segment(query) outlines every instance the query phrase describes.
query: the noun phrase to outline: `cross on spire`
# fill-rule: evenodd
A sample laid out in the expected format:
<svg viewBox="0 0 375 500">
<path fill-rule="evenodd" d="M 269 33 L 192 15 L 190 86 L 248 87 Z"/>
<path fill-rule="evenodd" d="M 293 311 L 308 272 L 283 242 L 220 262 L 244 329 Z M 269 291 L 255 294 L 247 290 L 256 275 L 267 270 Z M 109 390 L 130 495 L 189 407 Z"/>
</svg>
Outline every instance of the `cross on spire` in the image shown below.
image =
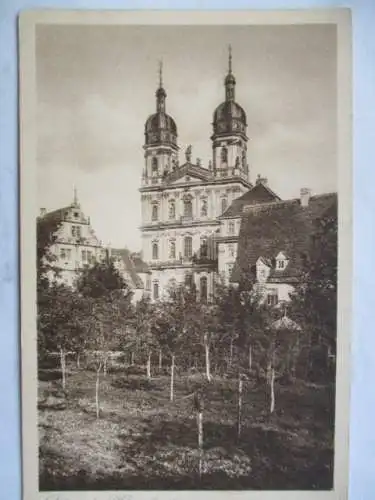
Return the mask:
<svg viewBox="0 0 375 500">
<path fill-rule="evenodd" d="M 78 205 L 78 198 L 77 189 L 75 185 L 74 187 L 74 200 L 73 200 L 75 205 Z"/>
<path fill-rule="evenodd" d="M 163 69 L 163 62 L 161 59 L 159 62 L 159 88 L 162 88 L 163 84 L 163 73 L 162 75 Z"/>
<path fill-rule="evenodd" d="M 230 75 L 232 72 L 232 48 L 230 44 L 229 43 L 228 50 L 228 69 Z"/>
</svg>

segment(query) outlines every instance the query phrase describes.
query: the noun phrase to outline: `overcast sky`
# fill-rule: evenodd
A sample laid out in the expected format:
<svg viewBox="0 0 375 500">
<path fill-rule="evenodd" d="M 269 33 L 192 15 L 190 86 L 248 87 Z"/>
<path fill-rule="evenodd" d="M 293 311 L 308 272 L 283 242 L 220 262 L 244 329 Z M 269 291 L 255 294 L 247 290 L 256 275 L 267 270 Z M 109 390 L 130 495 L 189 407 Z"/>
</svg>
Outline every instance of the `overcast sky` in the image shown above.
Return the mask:
<svg viewBox="0 0 375 500">
<path fill-rule="evenodd" d="M 52 26 L 40 25 L 37 30 L 38 162 L 38 205 L 51 210 L 68 205 L 72 200 L 75 185 L 84 211 L 89 216 L 99 239 L 118 247 L 126 246 L 133 250 L 140 250 L 140 198 L 139 189 L 143 162 L 144 124 L 149 114 L 154 112 L 159 58 L 163 59 L 165 88 L 167 92 L 167 111 L 176 120 L 183 161 L 183 151 L 187 144 L 193 144 L 193 158 L 199 157 L 206 166 L 211 154 L 212 115 L 215 108 L 224 98 L 223 80 L 227 70 L 227 46 L 231 43 L 233 54 L 233 71 L 237 79 L 236 100 L 246 111 L 248 120 L 249 158 L 252 182 L 258 173 L 268 178 L 270 187 L 283 198 L 297 197 L 301 187 L 310 187 L 314 193 L 336 190 L 336 34 L 334 26 L 322 25 L 231 27 L 220 26 L 200 27 L 178 26 L 141 27 L 127 26 Z"/>
</svg>

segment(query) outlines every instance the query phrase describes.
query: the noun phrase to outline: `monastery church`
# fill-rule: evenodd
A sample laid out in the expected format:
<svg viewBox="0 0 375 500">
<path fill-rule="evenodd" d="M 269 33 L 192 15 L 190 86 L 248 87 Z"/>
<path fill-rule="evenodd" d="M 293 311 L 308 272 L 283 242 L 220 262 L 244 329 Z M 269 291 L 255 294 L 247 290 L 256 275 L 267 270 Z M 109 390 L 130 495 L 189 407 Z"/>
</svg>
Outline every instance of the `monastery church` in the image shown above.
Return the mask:
<svg viewBox="0 0 375 500">
<path fill-rule="evenodd" d="M 301 231 L 310 232 L 312 217 L 319 217 L 329 206 L 336 203 L 335 195 L 311 196 L 309 189 L 302 189 L 300 199 L 283 201 L 269 188 L 267 180 L 259 176 L 253 185 L 250 181 L 250 171 L 247 152 L 247 119 L 245 111 L 236 101 L 236 80 L 232 70 L 232 55 L 229 49 L 228 70 L 224 80 L 224 101 L 217 106 L 213 113 L 211 142 L 212 146 L 212 157 L 206 165 L 192 158 L 192 145 L 186 148 L 182 163 L 178 141 L 178 128 L 176 122 L 167 112 L 167 94 L 163 84 L 161 66 L 159 86 L 156 91 L 156 110 L 146 120 L 144 134 L 144 162 L 140 190 L 142 221 L 141 229 L 142 249 L 141 253 L 132 253 L 126 249 L 105 249 L 91 227 L 89 219 L 83 214 L 76 195 L 71 206 L 49 213 L 44 210 L 39 219 L 58 216 L 62 222 L 58 237 L 52 249 L 58 259 L 57 266 L 61 268 L 64 281 L 72 285 L 79 269 L 107 256 L 112 258 L 134 291 L 135 301 L 146 294 L 154 300 L 161 299 L 175 283 L 194 283 L 201 300 L 207 300 L 214 292 L 214 286 L 219 276 L 225 282 L 235 284 L 239 280 L 241 263 L 248 264 L 238 253 L 238 247 L 246 256 L 254 240 L 247 237 L 246 225 L 254 223 L 250 215 L 255 216 L 262 206 L 262 230 L 268 234 L 268 241 L 274 241 L 272 218 L 278 209 L 292 204 L 294 208 L 288 215 L 297 219 L 310 222 L 299 226 Z M 295 263 L 291 261 L 294 245 L 293 234 L 286 229 L 283 243 L 275 244 L 270 255 L 268 246 L 264 256 L 257 237 L 257 255 L 251 253 L 255 270 L 261 271 L 262 278 L 255 273 L 255 278 L 263 284 L 266 300 L 272 305 L 288 300 L 288 295 L 298 277 Z M 277 280 L 264 287 L 267 276 L 275 277 L 271 269 L 278 266 Z M 283 276 L 288 267 L 293 267 L 295 281 L 285 280 Z M 246 245 L 238 244 L 242 234 Z M 310 210 L 310 206 L 318 206 L 319 210 Z M 272 211 L 263 210 L 273 206 Z"/>
</svg>

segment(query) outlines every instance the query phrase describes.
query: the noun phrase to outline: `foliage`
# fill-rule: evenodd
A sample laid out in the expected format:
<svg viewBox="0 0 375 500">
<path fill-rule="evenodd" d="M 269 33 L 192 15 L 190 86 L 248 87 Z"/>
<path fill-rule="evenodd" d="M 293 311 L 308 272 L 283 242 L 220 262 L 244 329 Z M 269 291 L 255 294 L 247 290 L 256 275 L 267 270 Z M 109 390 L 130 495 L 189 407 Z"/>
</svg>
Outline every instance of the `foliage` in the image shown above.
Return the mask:
<svg viewBox="0 0 375 500">
<path fill-rule="evenodd" d="M 53 265 L 56 260 L 56 256 L 51 252 L 51 248 L 57 239 L 59 229 L 61 225 L 61 220 L 55 217 L 43 217 L 37 219 L 36 229 L 37 231 L 37 288 L 38 292 L 48 287 L 49 282 L 47 274 L 50 270 L 57 274 L 57 268 Z"/>
</svg>

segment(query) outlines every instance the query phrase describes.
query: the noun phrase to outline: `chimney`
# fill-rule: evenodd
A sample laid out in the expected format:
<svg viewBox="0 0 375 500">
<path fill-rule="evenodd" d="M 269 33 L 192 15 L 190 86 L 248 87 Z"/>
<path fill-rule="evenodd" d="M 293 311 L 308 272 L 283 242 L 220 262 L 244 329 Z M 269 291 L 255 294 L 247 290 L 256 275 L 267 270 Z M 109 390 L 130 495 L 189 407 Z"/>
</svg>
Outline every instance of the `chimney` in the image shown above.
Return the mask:
<svg viewBox="0 0 375 500">
<path fill-rule="evenodd" d="M 40 216 L 43 217 L 45 216 L 47 212 L 46 208 L 40 208 Z"/>
<path fill-rule="evenodd" d="M 261 177 L 259 173 L 256 180 L 256 185 L 262 184 L 266 186 L 268 185 L 268 179 L 264 177 Z"/>
<path fill-rule="evenodd" d="M 311 190 L 307 188 L 301 188 L 300 193 L 300 202 L 302 207 L 306 207 L 309 205 L 309 201 L 311 196 Z"/>
</svg>

